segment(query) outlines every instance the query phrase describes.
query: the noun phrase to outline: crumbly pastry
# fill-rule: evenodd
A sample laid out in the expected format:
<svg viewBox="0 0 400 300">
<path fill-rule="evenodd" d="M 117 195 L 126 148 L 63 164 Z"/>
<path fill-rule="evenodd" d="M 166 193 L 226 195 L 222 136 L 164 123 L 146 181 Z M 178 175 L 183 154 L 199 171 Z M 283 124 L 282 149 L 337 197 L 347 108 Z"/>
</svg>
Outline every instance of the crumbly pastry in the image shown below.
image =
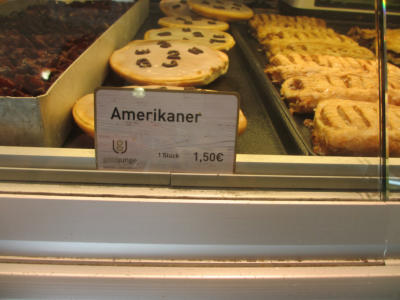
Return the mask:
<svg viewBox="0 0 400 300">
<path fill-rule="evenodd" d="M 94 108 L 94 94 L 90 93 L 82 97 L 76 101 L 73 107 L 72 111 L 73 117 L 78 126 L 87 134 L 93 138 L 94 138 L 95 134 Z M 241 109 L 239 109 L 238 126 L 238 135 L 240 135 L 246 130 L 247 126 L 247 119 Z M 178 90 L 184 90 L 184 87 L 172 86 L 164 86 L 150 85 L 148 86 L 141 86 L 146 89 L 155 89 Z M 135 88 L 140 87 L 138 86 L 127 86 L 123 88 Z"/>
<path fill-rule="evenodd" d="M 293 77 L 283 82 L 281 89 L 281 93 L 284 98 L 289 104 L 290 111 L 296 113 L 312 113 L 319 102 L 326 99 L 337 98 L 361 101 L 376 102 L 379 96 L 379 84 L 377 78 L 360 76 L 359 74 L 347 74 L 327 75 L 313 74 L 307 77 Z M 388 91 L 388 100 L 390 104 L 396 105 L 400 105 L 400 84 L 396 84 L 390 83 Z"/>
<path fill-rule="evenodd" d="M 177 17 L 163 17 L 158 20 L 158 25 L 166 27 L 192 28 L 205 29 L 209 29 L 225 31 L 229 29 L 229 25 L 227 22 L 203 17 L 191 16 L 181 16 Z"/>
<path fill-rule="evenodd" d="M 195 16 L 196 14 L 190 10 L 186 0 L 161 0 L 159 4 L 160 10 L 167 16 L 178 16 L 176 17 L 183 16 Z"/>
<path fill-rule="evenodd" d="M 314 152 L 323 155 L 345 155 L 368 156 L 378 155 L 379 151 L 379 131 L 378 122 L 379 118 L 378 113 L 379 110 L 377 102 L 373 103 L 338 99 L 329 99 L 318 104 L 314 118 L 312 136 Z M 400 107 L 388 105 L 388 124 L 389 150 L 391 156 L 400 156 L 400 132 L 398 129 L 400 126 Z"/>
<path fill-rule="evenodd" d="M 270 58 L 269 62 L 264 71 L 274 82 L 281 82 L 289 78 L 297 76 L 307 76 L 312 73 L 327 74 L 336 74 L 342 72 L 355 72 L 363 75 L 364 76 L 377 76 L 378 67 L 376 60 L 372 60 L 358 59 L 350 57 L 331 56 L 327 55 L 309 54 L 310 55 L 295 53 L 289 54 L 278 54 L 275 56 Z M 388 64 L 389 81 L 400 81 L 400 68 L 391 64 Z"/>
<path fill-rule="evenodd" d="M 133 83 L 165 85 L 190 86 L 200 86 L 208 84 L 227 72 L 229 63 L 228 57 L 224 52 L 196 43 L 189 41 L 137 40 L 129 43 L 129 44 L 113 53 L 110 58 L 110 65 L 113 70 L 122 77 Z"/>
<path fill-rule="evenodd" d="M 217 19 L 227 21 L 248 20 L 254 16 L 253 10 L 244 4 L 237 1 L 225 0 L 187 0 L 189 6 L 191 10 L 203 16 Z"/>
<path fill-rule="evenodd" d="M 302 43 L 297 43 L 281 45 L 271 45 L 268 50 L 266 54 L 268 58 L 276 55 L 281 53 L 286 54 L 292 53 L 294 52 L 302 54 L 317 54 L 324 55 L 341 56 L 358 58 L 367 59 L 373 59 L 375 56 L 373 52 L 366 48 L 360 46 L 343 44 L 338 45 L 334 43 L 310 43 L 304 42 Z"/>
<path fill-rule="evenodd" d="M 206 45 L 218 50 L 228 50 L 232 48 L 235 44 L 235 40 L 229 33 L 221 31 L 216 30 L 204 29 L 197 29 L 193 28 L 186 27 L 188 28 L 167 28 L 151 29 L 147 31 L 144 35 L 144 39 L 149 40 L 189 40 L 198 43 Z"/>
</svg>

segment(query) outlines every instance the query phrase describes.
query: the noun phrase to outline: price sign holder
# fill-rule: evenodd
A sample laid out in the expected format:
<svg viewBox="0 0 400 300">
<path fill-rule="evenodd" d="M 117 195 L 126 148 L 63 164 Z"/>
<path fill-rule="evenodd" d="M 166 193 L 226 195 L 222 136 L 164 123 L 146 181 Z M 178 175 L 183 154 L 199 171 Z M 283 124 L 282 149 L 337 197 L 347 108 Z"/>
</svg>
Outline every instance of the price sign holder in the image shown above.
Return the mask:
<svg viewBox="0 0 400 300">
<path fill-rule="evenodd" d="M 101 88 L 95 91 L 95 131 L 96 163 L 98 169 L 127 170 L 142 172 L 180 172 L 222 174 L 233 173 L 235 167 L 237 127 L 239 107 L 239 98 L 238 93 L 189 90 L 176 91 L 159 89 L 157 90 L 138 88 Z"/>
</svg>

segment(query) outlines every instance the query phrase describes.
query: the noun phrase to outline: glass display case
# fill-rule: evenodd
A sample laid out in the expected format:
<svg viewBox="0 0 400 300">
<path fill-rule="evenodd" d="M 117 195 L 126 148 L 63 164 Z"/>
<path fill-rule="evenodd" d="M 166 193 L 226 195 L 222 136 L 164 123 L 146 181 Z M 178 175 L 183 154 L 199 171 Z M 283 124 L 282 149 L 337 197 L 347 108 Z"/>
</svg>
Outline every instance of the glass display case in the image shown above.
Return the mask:
<svg viewBox="0 0 400 300">
<path fill-rule="evenodd" d="M 400 205 L 398 192 L 400 169 L 397 147 L 397 102 L 400 74 L 397 45 L 400 20 L 397 4 L 389 1 L 348 1 L 305 1 L 198 1 L 194 0 L 70 1 L 30 1 L 8 0 L 0 2 L 0 223 L 0 298 L 95 298 L 136 297 L 178 299 L 234 298 L 319 299 L 395 299 L 399 296 L 400 264 Z M 212 65 L 200 81 L 187 81 L 186 72 L 198 67 L 201 73 L 208 64 Z M 104 151 L 103 140 L 112 145 L 112 164 L 105 166 L 99 158 Z M 235 105 L 208 104 L 210 100 L 223 101 L 223 97 L 235 97 Z M 128 122 L 116 124 L 100 119 L 110 106 L 109 119 Z M 212 32 L 210 27 L 223 24 L 228 27 Z M 222 163 L 229 169 L 219 172 L 215 166 Z M 121 61 L 117 59 L 122 49 L 129 49 Z M 160 106 L 143 109 L 152 100 Z M 196 112 L 201 123 L 194 131 Z M 165 51 L 168 62 L 158 60 Z M 142 110 L 129 106 L 132 99 Z M 208 28 L 191 27 L 199 22 Z M 232 164 L 225 163 L 232 151 Z M 104 90 L 109 97 L 101 103 Z M 128 108 L 118 111 L 122 102 Z M 167 38 L 179 31 L 178 38 Z M 208 54 L 202 61 L 198 54 Z M 156 80 L 166 70 L 166 77 Z"/>
</svg>

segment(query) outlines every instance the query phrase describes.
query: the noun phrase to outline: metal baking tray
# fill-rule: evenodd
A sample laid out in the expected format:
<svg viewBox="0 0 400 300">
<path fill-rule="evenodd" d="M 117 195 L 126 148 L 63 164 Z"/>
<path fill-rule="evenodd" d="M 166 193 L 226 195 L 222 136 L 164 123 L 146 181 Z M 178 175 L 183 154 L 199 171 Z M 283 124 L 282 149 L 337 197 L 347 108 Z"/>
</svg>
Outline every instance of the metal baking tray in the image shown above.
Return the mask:
<svg viewBox="0 0 400 300">
<path fill-rule="evenodd" d="M 231 91 L 239 93 L 240 97 L 240 105 L 248 121 L 248 126 L 246 130 L 237 140 L 237 153 L 245 154 L 294 155 L 308 155 L 309 151 L 305 148 L 301 140 L 292 127 L 282 126 L 280 119 L 271 114 L 268 108 L 263 105 L 263 98 L 266 97 L 264 90 L 257 85 L 255 83 L 243 52 L 239 44 L 236 44 L 228 53 L 230 60 L 228 72 L 207 86 L 201 87 L 203 88 L 221 91 Z M 158 19 L 163 16 L 157 6 L 151 6 L 150 14 L 137 33 L 134 39 L 142 39 L 145 32 L 149 29 L 161 27 L 157 24 Z M 76 128 L 64 147 L 86 147 L 90 148 L 94 147 L 92 139 L 82 134 L 80 130 Z M 110 71 L 102 86 L 118 86 L 131 85 L 132 83 L 126 82 L 111 71 Z"/>
<path fill-rule="evenodd" d="M 304 150 L 309 155 L 314 155 L 312 148 L 310 130 L 304 126 L 305 117 L 291 114 L 287 106 L 280 96 L 279 90 L 269 79 L 264 73 L 264 69 L 267 63 L 267 59 L 258 42 L 252 37 L 247 24 L 243 24 L 236 23 L 231 26 L 232 33 L 243 54 L 247 61 L 250 71 L 259 90 L 264 92 L 263 102 L 270 115 L 274 120 L 274 122 L 277 126 L 284 127 L 291 135 Z"/>
<path fill-rule="evenodd" d="M 108 58 L 113 51 L 125 44 L 134 36 L 148 14 L 149 0 L 129 0 L 128 2 L 136 3 L 112 25 L 67 68 L 62 74 L 51 86 L 45 94 L 35 97 L 14 97 L 0 96 L 0 145 L 11 146 L 28 146 L 59 147 L 63 145 L 69 134 L 73 123 L 71 109 L 76 99 L 90 92 L 103 81 L 108 71 Z M 48 2 L 44 0 L 26 1 L 17 0 L 3 3 L 0 11 L 5 13 L 22 9 L 28 4 L 42 4 Z"/>
</svg>

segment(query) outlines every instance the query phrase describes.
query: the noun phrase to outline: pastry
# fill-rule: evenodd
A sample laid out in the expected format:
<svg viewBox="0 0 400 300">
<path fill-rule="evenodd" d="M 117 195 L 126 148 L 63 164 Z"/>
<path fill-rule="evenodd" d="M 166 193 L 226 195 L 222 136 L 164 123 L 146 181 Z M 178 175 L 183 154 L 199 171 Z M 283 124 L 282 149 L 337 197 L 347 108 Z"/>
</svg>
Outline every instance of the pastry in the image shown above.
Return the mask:
<svg viewBox="0 0 400 300">
<path fill-rule="evenodd" d="M 178 17 L 163 17 L 158 20 L 158 25 L 166 27 L 192 28 L 205 29 L 209 29 L 225 31 L 230 28 L 227 22 L 203 17 L 185 16 L 180 16 Z"/>
<path fill-rule="evenodd" d="M 144 84 L 170 85 L 187 86 L 198 86 L 205 85 L 211 82 L 227 72 L 229 63 L 228 57 L 224 52 L 196 43 L 189 41 L 136 40 L 129 43 L 129 44 L 113 53 L 110 58 L 110 65 L 113 70 L 122 77 L 130 82 Z"/>
<path fill-rule="evenodd" d="M 283 47 L 298 43 L 313 43 L 330 44 L 352 46 L 358 47 L 358 44 L 352 39 L 348 37 L 334 32 L 318 31 L 293 31 L 283 30 L 279 32 L 268 33 L 263 40 L 258 42 L 266 47 L 266 50 L 271 47 L 278 45 Z"/>
<path fill-rule="evenodd" d="M 159 29 L 151 29 L 147 31 L 144 35 L 144 39 L 149 40 L 190 40 L 194 42 L 203 44 L 211 47 L 218 50 L 229 50 L 235 45 L 235 41 L 232 36 L 228 33 L 221 31 L 206 29 L 179 28 L 161 28 Z"/>
<path fill-rule="evenodd" d="M 76 123 L 85 133 L 94 138 L 95 134 L 94 108 L 94 94 L 90 93 L 77 100 L 74 105 L 72 111 L 73 117 Z M 238 126 L 238 135 L 242 134 L 247 128 L 247 119 L 241 109 L 239 109 Z M 148 89 L 157 89 L 180 90 L 184 90 L 184 87 L 170 86 L 167 87 L 163 86 L 151 85 L 153 86 L 143 86 L 143 88 Z M 139 86 L 127 86 L 123 88 L 135 88 Z"/>
<path fill-rule="evenodd" d="M 161 0 L 159 4 L 160 10 L 167 16 L 177 16 L 175 17 L 184 16 L 195 16 L 196 14 L 190 10 L 189 6 L 187 4 L 186 0 Z"/>
<path fill-rule="evenodd" d="M 376 102 L 379 96 L 379 84 L 377 78 L 366 77 L 355 74 L 347 74 L 327 75 L 322 76 L 318 74 L 313 74 L 306 77 L 293 77 L 283 82 L 281 89 L 281 93 L 284 98 L 289 104 L 290 111 L 296 113 L 312 113 L 319 102 L 326 99 L 336 98 L 372 102 Z M 388 95 L 388 100 L 390 104 L 396 105 L 400 105 L 400 85 L 398 84 L 389 84 Z"/>
<path fill-rule="evenodd" d="M 264 28 L 273 27 L 277 26 L 285 28 L 302 28 L 305 30 L 322 27 L 326 27 L 326 23 L 325 20 L 319 18 L 304 16 L 290 16 L 275 14 L 256 14 L 253 18 L 249 20 L 249 24 L 253 29 L 257 30 L 260 28 Z"/>
<path fill-rule="evenodd" d="M 325 155 L 343 155 L 374 156 L 379 155 L 379 110 L 377 102 L 373 103 L 338 99 L 329 99 L 319 103 L 316 109 L 313 124 L 312 138 L 314 151 L 315 153 Z M 391 156 L 399 156 L 400 154 L 400 123 L 400 107 L 388 105 L 388 125 L 389 151 Z"/>
<path fill-rule="evenodd" d="M 373 59 L 375 56 L 373 52 L 366 48 L 360 46 L 343 44 L 338 45 L 334 43 L 310 43 L 305 42 L 301 43 L 294 43 L 282 45 L 276 44 L 270 45 L 267 53 L 266 54 L 268 58 L 276 55 L 281 53 L 286 54 L 290 54 L 294 52 L 301 54 L 317 54 L 324 55 L 341 56 L 358 58 L 367 59 Z"/>
<path fill-rule="evenodd" d="M 273 82 L 281 82 L 289 78 L 297 76 L 307 76 L 313 73 L 317 73 L 325 75 L 330 74 L 336 74 L 342 72 L 352 72 L 361 74 L 364 76 L 373 76 L 376 78 L 378 70 L 377 64 L 375 60 L 368 60 L 345 57 L 313 54 L 305 55 L 307 54 L 302 55 L 297 53 L 293 53 L 289 54 L 279 54 L 270 58 L 270 60 L 264 71 L 270 77 Z M 400 68 L 390 64 L 388 64 L 389 81 L 400 81 Z"/>
<path fill-rule="evenodd" d="M 217 19 L 227 21 L 247 20 L 253 17 L 254 13 L 249 7 L 244 4 L 237 1 L 225 0 L 187 0 L 189 6 L 191 10 L 203 16 Z"/>
<path fill-rule="evenodd" d="M 387 54 L 388 61 L 397 65 L 400 65 L 400 29 L 386 29 L 385 40 L 386 44 Z M 376 41 L 376 36 L 377 34 L 375 29 L 363 29 L 356 26 L 351 28 L 348 33 L 349 36 L 362 45 L 374 51 L 375 51 Z"/>
</svg>

